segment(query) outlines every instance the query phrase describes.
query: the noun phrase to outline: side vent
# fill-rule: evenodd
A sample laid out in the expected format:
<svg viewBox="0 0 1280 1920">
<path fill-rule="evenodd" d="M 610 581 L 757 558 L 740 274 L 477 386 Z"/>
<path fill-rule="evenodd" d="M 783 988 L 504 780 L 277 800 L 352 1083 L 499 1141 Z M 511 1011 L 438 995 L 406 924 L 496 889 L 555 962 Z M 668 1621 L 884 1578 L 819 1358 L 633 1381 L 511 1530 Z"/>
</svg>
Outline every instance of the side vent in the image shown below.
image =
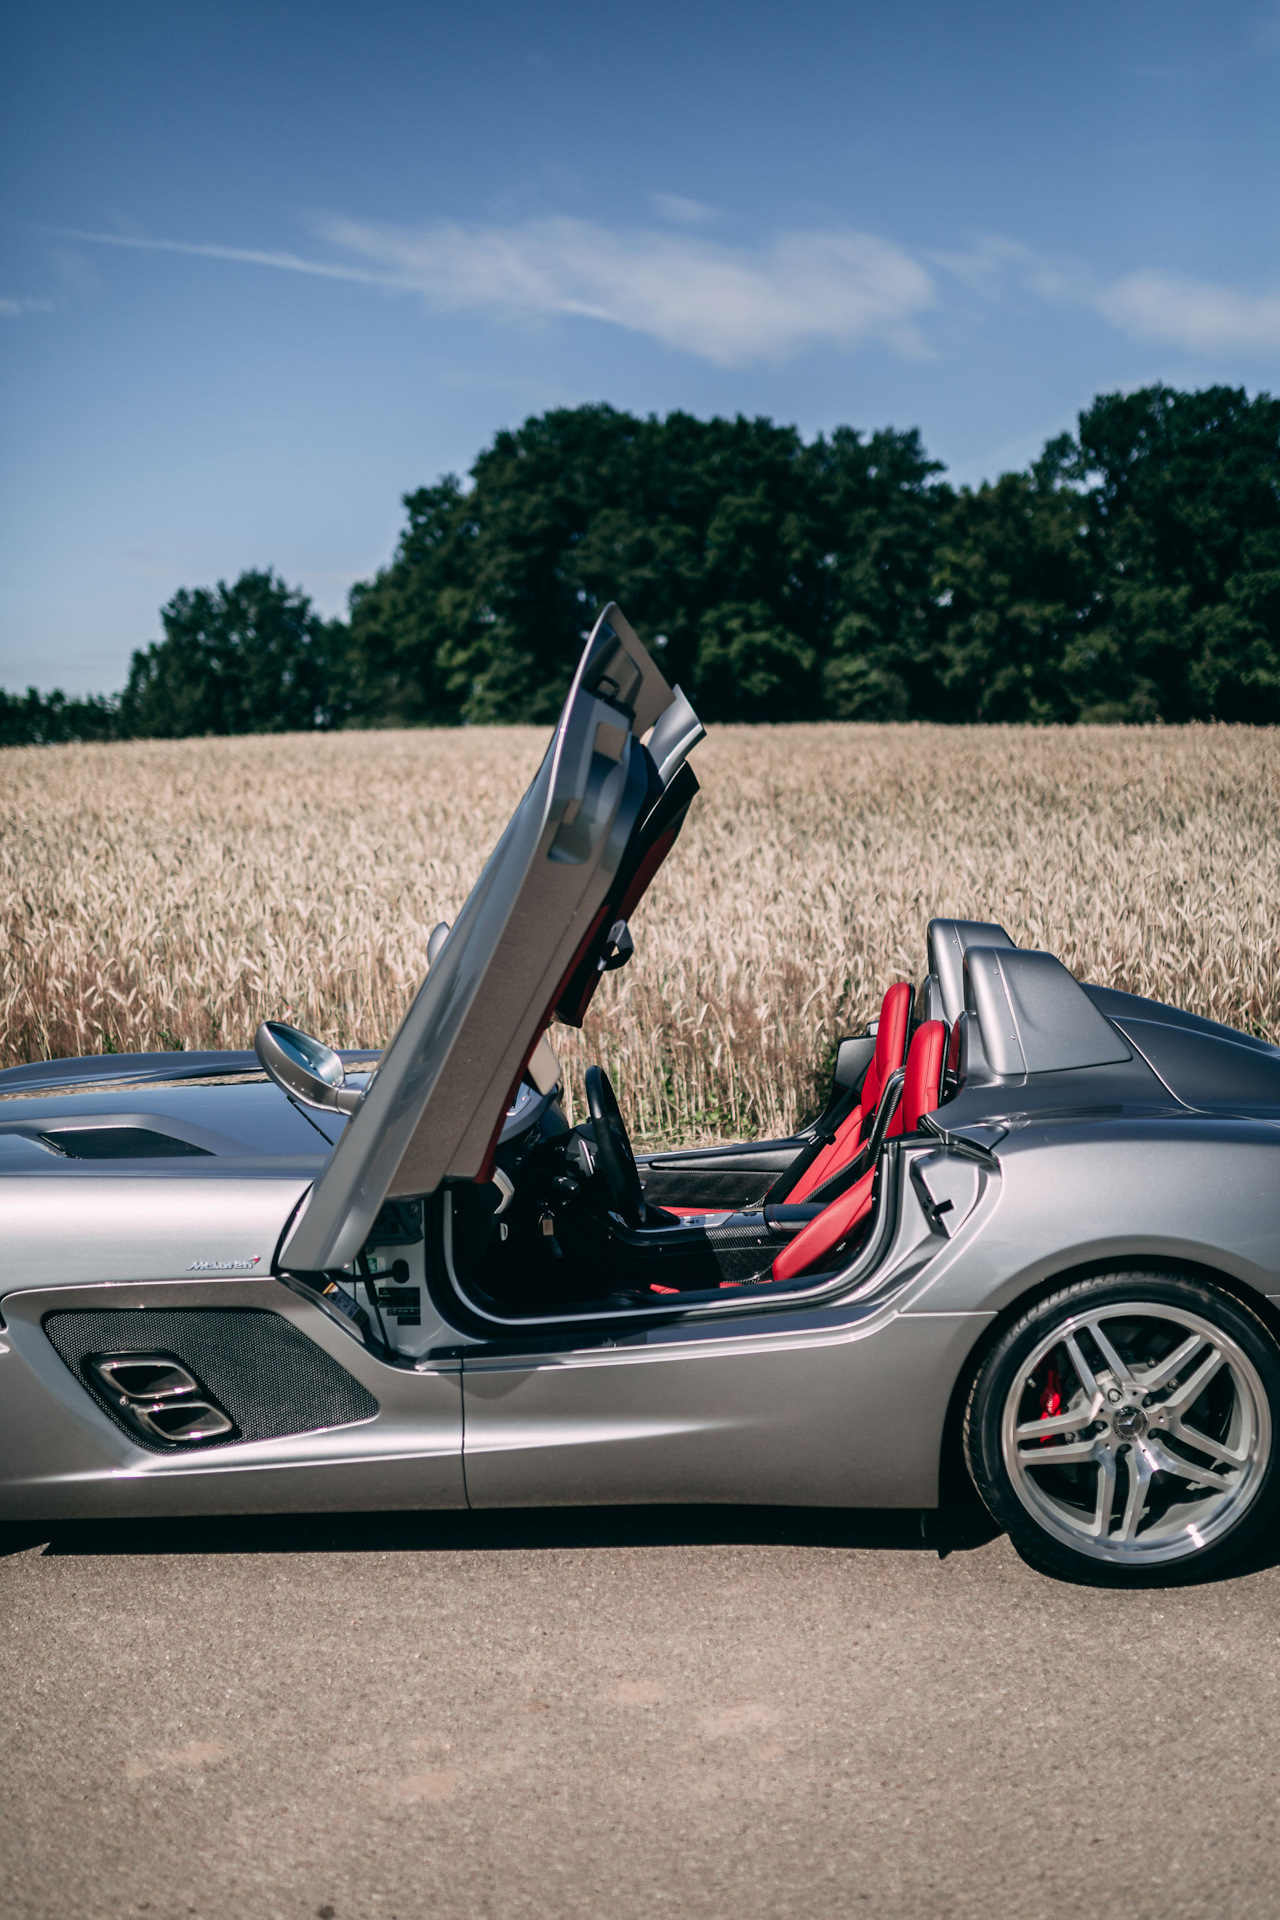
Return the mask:
<svg viewBox="0 0 1280 1920">
<path fill-rule="evenodd" d="M 43 1317 L 44 1333 L 66 1366 L 117 1425 L 142 1447 L 169 1452 L 243 1441 L 259 1441 L 368 1421 L 380 1412 L 376 1397 L 332 1356 L 279 1313 L 259 1308 L 155 1308 L 58 1309 Z"/>
</svg>

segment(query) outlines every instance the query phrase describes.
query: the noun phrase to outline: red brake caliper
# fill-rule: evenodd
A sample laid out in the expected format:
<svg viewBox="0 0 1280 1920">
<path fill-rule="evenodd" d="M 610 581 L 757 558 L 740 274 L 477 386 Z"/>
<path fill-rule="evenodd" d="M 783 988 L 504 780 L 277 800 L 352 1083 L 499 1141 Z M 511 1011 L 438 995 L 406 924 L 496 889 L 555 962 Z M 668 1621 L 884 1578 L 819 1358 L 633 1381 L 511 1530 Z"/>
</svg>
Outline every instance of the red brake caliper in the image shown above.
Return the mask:
<svg viewBox="0 0 1280 1920">
<path fill-rule="evenodd" d="M 1055 1368 L 1051 1365 L 1047 1370 L 1045 1385 L 1040 1395 L 1039 1402 L 1042 1418 L 1051 1418 L 1061 1411 L 1062 1405 L 1059 1376 Z M 1050 1444 L 1053 1436 L 1047 1435 L 1040 1439 L 1041 1446 Z"/>
</svg>

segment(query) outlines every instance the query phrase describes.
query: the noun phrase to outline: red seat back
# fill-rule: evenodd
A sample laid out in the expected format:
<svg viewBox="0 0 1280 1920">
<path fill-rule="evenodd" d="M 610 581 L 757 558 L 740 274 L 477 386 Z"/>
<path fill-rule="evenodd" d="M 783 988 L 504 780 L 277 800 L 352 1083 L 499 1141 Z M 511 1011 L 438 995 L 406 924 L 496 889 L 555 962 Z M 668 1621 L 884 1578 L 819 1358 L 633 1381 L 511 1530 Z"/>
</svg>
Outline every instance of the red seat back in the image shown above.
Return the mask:
<svg viewBox="0 0 1280 1920">
<path fill-rule="evenodd" d="M 907 1058 L 902 1101 L 890 1133 L 916 1133 L 922 1114 L 931 1112 L 940 1104 L 940 1093 L 947 1038 L 947 1027 L 941 1020 L 922 1023 L 913 1036 Z"/>
<path fill-rule="evenodd" d="M 834 1140 L 816 1157 L 787 1195 L 788 1202 L 800 1202 L 853 1157 L 872 1119 L 885 1081 L 903 1063 L 911 1004 L 911 989 L 908 983 L 897 983 L 887 991 L 882 1002 L 874 1055 L 862 1087 L 859 1101 L 841 1125 Z"/>
<path fill-rule="evenodd" d="M 784 1280 L 821 1266 L 824 1260 L 865 1221 L 872 1209 L 876 1168 L 869 1168 L 852 1187 L 834 1200 L 793 1239 L 775 1259 L 772 1269 L 774 1280 Z M 887 1135 L 916 1132 L 921 1115 L 938 1107 L 948 1032 L 944 1021 L 923 1022 L 913 1037 L 907 1057 L 902 1099 Z M 831 1173 L 852 1156 L 852 1151 L 831 1164 Z M 809 1191 L 821 1182 L 812 1180 Z"/>
<path fill-rule="evenodd" d="M 872 1210 L 875 1171 L 873 1167 L 844 1193 L 834 1200 L 786 1245 L 772 1262 L 772 1276 L 775 1281 L 783 1281 L 820 1266 L 837 1245 L 858 1227 Z"/>
<path fill-rule="evenodd" d="M 903 1064 L 911 1007 L 912 991 L 909 983 L 901 982 L 889 988 L 884 996 L 877 1033 L 875 1052 L 860 1094 L 860 1104 L 869 1121 L 873 1114 L 886 1080 Z"/>
</svg>

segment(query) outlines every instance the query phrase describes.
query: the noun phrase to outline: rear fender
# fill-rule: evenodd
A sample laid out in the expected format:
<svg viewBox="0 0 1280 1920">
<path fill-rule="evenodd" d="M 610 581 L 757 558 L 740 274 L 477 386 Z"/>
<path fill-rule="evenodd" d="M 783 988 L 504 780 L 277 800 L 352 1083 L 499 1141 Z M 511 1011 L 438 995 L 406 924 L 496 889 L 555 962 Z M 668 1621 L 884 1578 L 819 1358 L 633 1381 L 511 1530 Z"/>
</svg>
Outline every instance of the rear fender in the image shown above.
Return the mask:
<svg viewBox="0 0 1280 1920">
<path fill-rule="evenodd" d="M 1045 1127 L 1011 1134 L 998 1149 L 1001 1175 L 992 1198 L 957 1244 L 956 1258 L 935 1264 L 907 1310 L 911 1312 L 978 1311 L 998 1313 L 1062 1276 L 1126 1263 L 1201 1269 L 1221 1274 L 1253 1302 L 1280 1295 L 1280 1144 L 1264 1137 L 1264 1130 L 1247 1122 L 1121 1122 L 1074 1140 L 1063 1140 L 1063 1129 Z"/>
</svg>

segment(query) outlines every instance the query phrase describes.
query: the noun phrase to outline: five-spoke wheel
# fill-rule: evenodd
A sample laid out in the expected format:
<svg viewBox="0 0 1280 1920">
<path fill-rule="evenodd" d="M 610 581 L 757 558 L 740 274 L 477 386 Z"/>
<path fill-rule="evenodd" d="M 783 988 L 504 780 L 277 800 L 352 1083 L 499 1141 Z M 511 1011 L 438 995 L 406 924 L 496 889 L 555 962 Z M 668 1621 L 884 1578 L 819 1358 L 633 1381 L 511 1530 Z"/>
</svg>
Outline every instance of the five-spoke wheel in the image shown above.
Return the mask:
<svg viewBox="0 0 1280 1920">
<path fill-rule="evenodd" d="M 966 1447 L 971 1472 L 985 1503 L 1028 1558 L 1057 1571 L 1124 1577 L 1215 1562 L 1239 1551 L 1274 1512 L 1278 1487 L 1272 1461 L 1280 1409 L 1280 1353 L 1263 1323 L 1234 1298 L 1189 1278 L 1119 1273 L 1070 1287 L 1032 1308 L 997 1342 L 974 1383 L 966 1420 Z"/>
</svg>

